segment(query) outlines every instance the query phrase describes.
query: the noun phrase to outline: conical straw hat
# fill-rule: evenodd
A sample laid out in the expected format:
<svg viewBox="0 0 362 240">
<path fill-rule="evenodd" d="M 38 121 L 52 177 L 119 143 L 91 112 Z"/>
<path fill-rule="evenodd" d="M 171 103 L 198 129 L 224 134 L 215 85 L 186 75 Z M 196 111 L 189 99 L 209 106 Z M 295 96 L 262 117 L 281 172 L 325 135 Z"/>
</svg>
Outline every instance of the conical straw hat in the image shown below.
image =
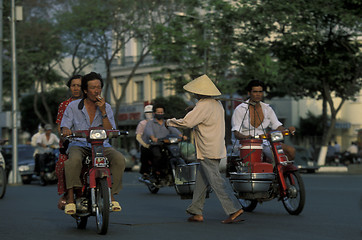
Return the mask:
<svg viewBox="0 0 362 240">
<path fill-rule="evenodd" d="M 221 95 L 221 93 L 215 85 L 206 74 L 203 75 L 197 78 L 183 86 L 184 89 L 189 92 L 196 94 L 207 96 L 217 96 Z"/>
</svg>

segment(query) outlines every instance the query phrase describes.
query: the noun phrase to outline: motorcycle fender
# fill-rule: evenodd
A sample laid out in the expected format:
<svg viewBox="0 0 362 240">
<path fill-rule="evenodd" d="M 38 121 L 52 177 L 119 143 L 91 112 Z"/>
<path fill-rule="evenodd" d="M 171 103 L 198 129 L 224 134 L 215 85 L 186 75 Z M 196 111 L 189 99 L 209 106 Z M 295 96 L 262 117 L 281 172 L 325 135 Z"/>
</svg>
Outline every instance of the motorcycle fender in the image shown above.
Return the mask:
<svg viewBox="0 0 362 240">
<path fill-rule="evenodd" d="M 180 155 L 180 150 L 178 146 L 179 145 L 176 145 L 172 144 L 168 146 L 168 149 L 172 156 L 173 157 L 179 157 Z"/>
<path fill-rule="evenodd" d="M 96 179 L 98 178 L 102 178 L 106 177 L 107 179 L 108 187 L 111 187 L 112 185 L 110 171 L 108 168 L 94 168 L 89 171 L 89 187 L 91 188 L 95 188 L 96 186 Z"/>
<path fill-rule="evenodd" d="M 284 165 L 279 165 L 278 168 L 279 176 L 281 187 L 280 192 L 281 190 L 281 195 L 284 196 L 286 195 L 287 185 L 285 181 L 284 176 L 285 173 L 289 173 L 293 172 L 298 171 L 298 168 L 295 166 L 291 164 L 290 164 L 283 166 Z"/>
<path fill-rule="evenodd" d="M 298 169 L 295 165 L 291 164 L 289 164 L 285 166 L 282 166 L 282 172 L 293 172 L 298 171 Z"/>
</svg>

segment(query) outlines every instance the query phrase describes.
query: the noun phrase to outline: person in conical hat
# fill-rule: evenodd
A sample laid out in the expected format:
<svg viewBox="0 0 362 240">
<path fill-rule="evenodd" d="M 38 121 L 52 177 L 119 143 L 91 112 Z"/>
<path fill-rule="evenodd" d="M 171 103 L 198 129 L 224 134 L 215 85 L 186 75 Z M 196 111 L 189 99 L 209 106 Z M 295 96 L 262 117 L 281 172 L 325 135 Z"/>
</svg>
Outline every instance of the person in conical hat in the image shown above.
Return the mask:
<svg viewBox="0 0 362 240">
<path fill-rule="evenodd" d="M 233 192 L 230 185 L 222 177 L 219 171 L 219 164 L 221 159 L 226 157 L 225 139 L 225 131 L 224 110 L 222 104 L 212 96 L 218 96 L 222 94 L 207 75 L 203 75 L 190 82 L 183 87 L 188 92 L 195 94 L 198 100 L 195 107 L 181 119 L 172 118 L 167 120 L 167 125 L 170 126 L 184 128 L 192 128 L 195 138 L 195 144 L 197 159 L 200 164 L 197 171 L 196 182 L 191 205 L 186 210 L 191 216 L 187 221 L 194 222 L 201 222 L 204 220 L 203 215 L 203 205 L 204 205 L 208 187 L 209 185 L 216 192 L 216 196 L 218 197 L 225 212 L 229 216 L 221 223 L 232 223 L 238 221 L 237 219 L 243 212 L 242 207 Z"/>
<path fill-rule="evenodd" d="M 222 94 L 211 80 L 206 74 L 205 74 L 201 76 L 192 81 L 182 87 L 187 91 L 198 95 L 209 96 L 219 96 Z"/>
</svg>

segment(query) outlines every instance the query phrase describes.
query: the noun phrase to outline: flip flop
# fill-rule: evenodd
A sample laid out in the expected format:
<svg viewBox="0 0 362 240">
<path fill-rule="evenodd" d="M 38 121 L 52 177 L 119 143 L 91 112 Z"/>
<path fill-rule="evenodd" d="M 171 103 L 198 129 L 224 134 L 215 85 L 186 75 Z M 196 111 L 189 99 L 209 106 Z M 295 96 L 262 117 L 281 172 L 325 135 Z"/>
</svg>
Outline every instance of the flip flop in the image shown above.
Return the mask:
<svg viewBox="0 0 362 240">
<path fill-rule="evenodd" d="M 112 211 L 121 211 L 122 208 L 121 208 L 120 204 L 116 201 L 112 201 Z"/>
<path fill-rule="evenodd" d="M 245 220 L 243 219 L 237 220 L 238 217 L 244 213 L 245 212 L 241 209 L 239 210 L 233 214 L 230 215 L 228 219 L 227 217 L 227 219 L 222 221 L 223 224 L 228 224 L 240 222 Z"/>
<path fill-rule="evenodd" d="M 76 213 L 76 205 L 73 203 L 69 203 L 65 205 L 65 211 L 64 209 L 65 214 L 72 215 Z"/>
</svg>

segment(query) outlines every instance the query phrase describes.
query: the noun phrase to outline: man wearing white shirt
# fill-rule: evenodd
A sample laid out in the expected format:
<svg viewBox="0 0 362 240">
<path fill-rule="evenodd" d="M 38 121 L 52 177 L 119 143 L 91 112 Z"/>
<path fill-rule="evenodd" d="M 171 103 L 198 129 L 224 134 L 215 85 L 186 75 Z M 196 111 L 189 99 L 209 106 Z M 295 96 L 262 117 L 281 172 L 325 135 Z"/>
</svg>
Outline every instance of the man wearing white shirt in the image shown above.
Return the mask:
<svg viewBox="0 0 362 240">
<path fill-rule="evenodd" d="M 37 139 L 38 152 L 39 156 L 39 172 L 42 185 L 46 184 L 45 183 L 44 179 L 45 169 L 45 164 L 49 157 L 51 157 L 48 155 L 52 153 L 54 148 L 58 148 L 59 146 L 59 138 L 53 133 L 52 132 L 52 127 L 50 124 L 46 124 L 45 127 L 45 133 L 41 134 Z"/>
<path fill-rule="evenodd" d="M 253 80 L 247 85 L 246 89 L 250 98 L 244 103 L 238 105 L 233 114 L 232 119 L 232 131 L 234 134 L 235 138 L 239 140 L 252 138 L 259 135 L 264 134 L 266 129 L 270 128 L 273 130 L 277 130 L 281 131 L 285 130 L 282 124 L 278 119 L 274 111 L 269 104 L 262 102 L 265 86 L 263 82 L 258 80 Z M 295 156 L 295 148 L 287 145 L 283 143 L 282 147 L 287 156 L 289 160 L 293 160 Z M 273 158 L 270 147 L 269 143 L 265 140 L 263 140 L 263 152 L 267 157 L 271 159 Z M 295 127 L 289 127 L 289 131 L 293 134 L 295 131 Z"/>
</svg>

